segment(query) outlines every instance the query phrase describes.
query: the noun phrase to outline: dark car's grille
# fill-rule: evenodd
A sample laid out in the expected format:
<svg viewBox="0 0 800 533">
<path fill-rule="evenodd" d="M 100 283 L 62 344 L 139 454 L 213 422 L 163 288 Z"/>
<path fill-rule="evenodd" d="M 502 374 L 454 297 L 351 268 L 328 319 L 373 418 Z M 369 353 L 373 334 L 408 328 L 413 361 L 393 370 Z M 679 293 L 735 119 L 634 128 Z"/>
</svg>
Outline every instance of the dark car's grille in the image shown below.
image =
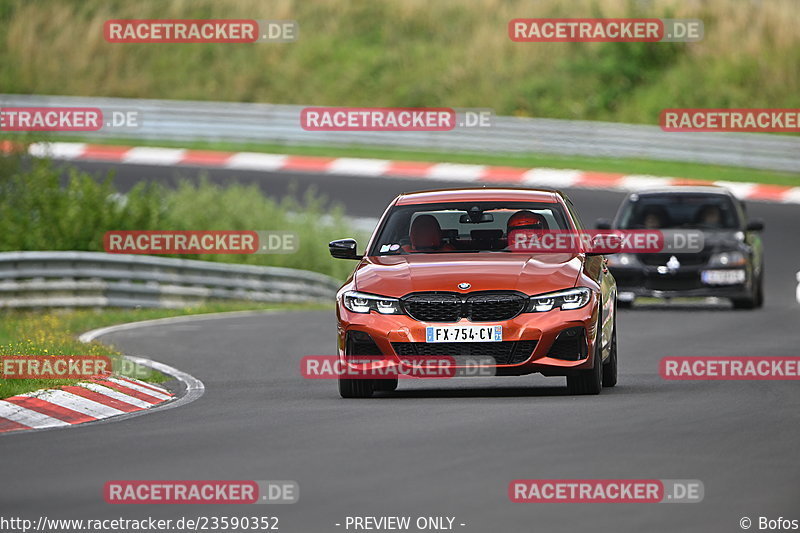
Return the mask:
<svg viewBox="0 0 800 533">
<path fill-rule="evenodd" d="M 641 263 L 650 266 L 661 266 L 666 265 L 673 255 L 679 262 L 681 266 L 697 266 L 706 264 L 709 258 L 707 253 L 666 254 L 661 253 L 646 253 L 636 255 Z"/>
<path fill-rule="evenodd" d="M 703 286 L 697 273 L 692 273 L 688 274 L 662 275 L 654 275 L 646 277 L 644 285 L 647 290 L 675 291 L 697 289 L 702 288 Z"/>
<path fill-rule="evenodd" d="M 517 317 L 524 309 L 528 300 L 526 296 L 516 293 L 482 293 L 462 296 L 457 294 L 447 293 L 418 293 L 407 296 L 403 300 L 404 307 L 409 316 L 421 321 L 436 322 L 456 322 L 462 317 L 474 322 L 502 321 Z"/>
<path fill-rule="evenodd" d="M 529 341 L 476 342 L 454 343 L 396 342 L 391 344 L 398 356 L 410 356 L 453 357 L 458 365 L 460 359 L 472 357 L 472 358 L 487 357 L 493 358 L 496 364 L 514 364 L 523 362 L 530 357 L 537 343 L 534 339 Z"/>
</svg>

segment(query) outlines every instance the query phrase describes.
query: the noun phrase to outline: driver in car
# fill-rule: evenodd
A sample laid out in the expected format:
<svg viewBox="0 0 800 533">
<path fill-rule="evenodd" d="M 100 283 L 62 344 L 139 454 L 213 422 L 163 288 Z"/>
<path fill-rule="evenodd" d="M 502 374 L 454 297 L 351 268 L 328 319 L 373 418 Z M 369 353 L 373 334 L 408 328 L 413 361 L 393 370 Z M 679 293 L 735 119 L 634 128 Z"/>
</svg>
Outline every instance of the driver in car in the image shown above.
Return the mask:
<svg viewBox="0 0 800 533">
<path fill-rule="evenodd" d="M 512 215 L 507 222 L 507 248 L 514 250 L 529 239 L 532 232 L 541 232 L 548 228 L 545 218 L 541 215 L 532 212 L 528 210 L 520 210 Z M 520 237 L 518 242 L 517 236 Z"/>
</svg>

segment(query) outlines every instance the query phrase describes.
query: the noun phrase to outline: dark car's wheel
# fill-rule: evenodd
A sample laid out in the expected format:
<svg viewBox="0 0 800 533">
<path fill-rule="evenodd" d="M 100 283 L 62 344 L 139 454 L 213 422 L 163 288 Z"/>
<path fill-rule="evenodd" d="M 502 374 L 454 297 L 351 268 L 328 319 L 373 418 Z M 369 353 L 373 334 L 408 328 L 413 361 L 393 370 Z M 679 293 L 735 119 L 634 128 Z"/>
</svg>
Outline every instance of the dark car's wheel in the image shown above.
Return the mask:
<svg viewBox="0 0 800 533">
<path fill-rule="evenodd" d="M 763 275 L 760 275 L 758 279 L 754 284 L 751 296 L 744 298 L 735 298 L 731 300 L 733 305 L 734 309 L 753 309 L 762 307 L 764 302 L 763 289 Z"/>
<path fill-rule="evenodd" d="M 368 398 L 373 395 L 374 389 L 373 380 L 367 379 L 348 379 L 340 377 L 338 381 L 339 387 L 339 393 L 342 398 Z"/>
<path fill-rule="evenodd" d="M 378 379 L 373 381 L 374 390 L 379 391 L 387 392 L 391 392 L 396 390 L 398 386 L 398 378 L 393 378 L 389 379 Z"/>
<path fill-rule="evenodd" d="M 618 362 L 617 361 L 617 345 L 616 322 L 616 312 L 615 312 L 609 359 L 608 358 L 603 365 L 602 374 L 602 387 L 614 387 L 617 383 Z"/>
<path fill-rule="evenodd" d="M 763 270 L 759 277 L 757 288 L 756 303 L 755 307 L 759 308 L 763 307 L 764 301 L 763 277 L 763 276 Z"/>
<path fill-rule="evenodd" d="M 594 353 L 594 365 L 592 369 L 579 371 L 573 375 L 567 376 L 567 385 L 569 393 L 575 395 L 594 395 L 599 394 L 602 388 L 602 382 L 603 372 L 601 340 L 602 338 L 602 315 L 598 312 L 597 326 L 597 330 Z"/>
<path fill-rule="evenodd" d="M 628 300 L 622 301 L 624 300 L 619 300 L 617 303 L 617 307 L 621 309 L 629 309 L 633 307 L 633 300 Z"/>
</svg>

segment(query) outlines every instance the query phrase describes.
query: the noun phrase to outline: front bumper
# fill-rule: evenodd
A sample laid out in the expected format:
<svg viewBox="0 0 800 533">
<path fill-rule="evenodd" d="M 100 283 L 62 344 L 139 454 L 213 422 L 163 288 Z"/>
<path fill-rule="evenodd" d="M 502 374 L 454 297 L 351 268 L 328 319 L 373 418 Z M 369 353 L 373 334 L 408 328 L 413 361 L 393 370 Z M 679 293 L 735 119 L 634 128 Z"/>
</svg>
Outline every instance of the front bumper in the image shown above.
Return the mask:
<svg viewBox="0 0 800 533">
<path fill-rule="evenodd" d="M 593 353 L 596 335 L 597 301 L 594 295 L 588 305 L 581 309 L 565 311 L 558 309 L 542 313 L 524 313 L 510 320 L 491 322 L 473 322 L 463 319 L 458 322 L 422 322 L 405 315 L 383 315 L 376 313 L 363 314 L 351 312 L 341 306 L 337 306 L 338 320 L 338 355 L 345 361 L 348 354 L 348 340 L 353 338 L 350 333 L 359 332 L 369 335 L 377 348 L 377 353 L 364 355 L 377 356 L 373 366 L 402 365 L 402 357 L 422 353 L 422 357 L 431 353 L 432 346 L 438 356 L 452 355 L 435 343 L 426 343 L 426 326 L 502 325 L 503 329 L 503 343 L 515 343 L 507 362 L 494 362 L 490 364 L 477 364 L 462 365 L 458 357 L 454 357 L 455 368 L 478 368 L 491 369 L 493 375 L 522 375 L 539 372 L 545 375 L 568 375 L 576 371 L 593 367 L 593 358 L 588 355 Z M 564 350 L 563 334 L 558 344 L 554 344 L 560 333 L 573 328 L 573 332 L 581 332 L 579 343 L 583 342 L 583 348 L 579 353 L 571 354 Z M 486 342 L 477 347 L 477 356 L 492 352 L 499 343 Z M 574 340 L 575 335 L 570 334 L 570 341 Z"/>
<path fill-rule="evenodd" d="M 674 298 L 679 297 L 708 297 L 741 298 L 749 296 L 752 291 L 752 277 L 750 269 L 744 266 L 725 268 L 711 268 L 703 266 L 682 267 L 674 271 L 659 271 L 660 267 L 645 265 L 630 267 L 609 267 L 616 281 L 621 302 L 636 297 Z M 724 271 L 744 271 L 744 279 L 743 283 L 727 284 L 708 284 L 703 282 L 701 275 L 705 270 Z"/>
</svg>

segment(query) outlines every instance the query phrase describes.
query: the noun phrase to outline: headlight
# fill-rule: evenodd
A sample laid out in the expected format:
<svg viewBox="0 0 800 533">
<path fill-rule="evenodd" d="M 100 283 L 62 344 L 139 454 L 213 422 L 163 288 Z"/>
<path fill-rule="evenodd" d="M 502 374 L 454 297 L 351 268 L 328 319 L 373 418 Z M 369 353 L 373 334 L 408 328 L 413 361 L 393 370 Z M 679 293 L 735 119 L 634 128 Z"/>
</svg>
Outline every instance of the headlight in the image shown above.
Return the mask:
<svg viewBox="0 0 800 533">
<path fill-rule="evenodd" d="M 714 254 L 709 258 L 708 266 L 713 266 L 717 267 L 722 266 L 739 266 L 747 264 L 747 259 L 743 253 L 738 251 L 730 251 L 728 252 L 723 252 Z"/>
<path fill-rule="evenodd" d="M 530 297 L 527 312 L 546 312 L 558 307 L 564 310 L 569 310 L 578 309 L 585 306 L 589 301 L 591 297 L 591 290 L 586 287 L 579 287 L 535 296 Z"/>
<path fill-rule="evenodd" d="M 611 254 L 606 256 L 608 261 L 608 265 L 612 267 L 620 267 L 636 265 L 639 262 L 634 254 L 624 253 L 620 253 L 618 254 Z"/>
<path fill-rule="evenodd" d="M 382 314 L 400 314 L 399 299 L 385 297 L 353 291 L 349 291 L 344 294 L 343 299 L 344 306 L 352 312 L 365 314 L 371 311 L 376 311 Z"/>
</svg>

